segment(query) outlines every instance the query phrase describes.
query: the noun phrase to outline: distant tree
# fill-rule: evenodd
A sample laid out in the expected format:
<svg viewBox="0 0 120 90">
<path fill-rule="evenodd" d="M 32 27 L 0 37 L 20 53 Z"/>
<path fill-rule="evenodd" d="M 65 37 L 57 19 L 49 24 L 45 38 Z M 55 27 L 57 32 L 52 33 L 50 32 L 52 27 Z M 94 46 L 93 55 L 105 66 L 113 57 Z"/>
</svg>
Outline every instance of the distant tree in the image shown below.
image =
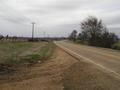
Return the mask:
<svg viewBox="0 0 120 90">
<path fill-rule="evenodd" d="M 88 37 L 87 32 L 86 34 L 83 30 L 82 32 L 78 34 L 77 39 L 81 40 L 82 42 L 87 41 L 88 41 L 89 38 Z"/>
<path fill-rule="evenodd" d="M 74 40 L 75 41 L 77 37 L 77 31 L 75 30 L 73 30 L 69 37 L 70 40 Z"/>
<path fill-rule="evenodd" d="M 0 40 L 1 40 L 5 37 L 3 35 L 0 35 Z"/>
<path fill-rule="evenodd" d="M 111 47 L 113 43 L 115 43 L 117 40 L 117 36 L 113 33 L 109 33 L 107 29 L 103 23 L 102 24 L 102 20 L 98 20 L 96 17 L 92 16 L 89 17 L 81 23 L 81 27 L 82 31 L 79 35 L 80 35 L 79 38 L 84 41 L 86 41 L 91 45 L 98 46 L 107 47 Z"/>
<path fill-rule="evenodd" d="M 17 40 L 17 36 L 13 36 L 12 39 L 12 41 L 16 41 Z"/>
<path fill-rule="evenodd" d="M 5 37 L 7 41 L 9 39 L 9 35 L 8 35 Z"/>
<path fill-rule="evenodd" d="M 113 33 L 108 33 L 110 32 L 106 31 L 102 34 L 101 39 L 101 46 L 111 48 L 111 46 L 119 40 L 117 36 Z"/>
<path fill-rule="evenodd" d="M 89 43 L 89 44 L 94 45 L 96 45 L 97 44 L 99 39 L 101 36 L 100 36 L 102 32 L 105 28 L 103 24 L 102 25 L 102 20 L 99 20 L 95 17 L 91 16 L 86 19 L 86 20 L 81 23 L 81 27 L 83 36 L 86 35 L 87 35 L 86 39 L 88 39 Z"/>
</svg>

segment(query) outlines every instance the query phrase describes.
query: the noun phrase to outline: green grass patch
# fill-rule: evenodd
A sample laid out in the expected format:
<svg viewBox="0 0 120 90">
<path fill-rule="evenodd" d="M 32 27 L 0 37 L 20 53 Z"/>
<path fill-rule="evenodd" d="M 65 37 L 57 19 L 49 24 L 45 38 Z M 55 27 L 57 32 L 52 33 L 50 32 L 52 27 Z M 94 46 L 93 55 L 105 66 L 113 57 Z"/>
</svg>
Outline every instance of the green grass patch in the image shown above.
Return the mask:
<svg viewBox="0 0 120 90">
<path fill-rule="evenodd" d="M 5 64 L 10 62 L 14 62 L 19 54 L 28 49 L 31 47 L 32 47 L 32 43 L 26 42 L 0 42 L 0 63 Z"/>
<path fill-rule="evenodd" d="M 38 54 L 31 54 L 33 55 L 29 55 L 28 57 L 33 60 L 35 60 L 40 59 L 40 55 Z"/>
<path fill-rule="evenodd" d="M 113 45 L 112 46 L 113 50 L 114 49 L 120 50 L 120 41 L 118 42 Z"/>
<path fill-rule="evenodd" d="M 43 61 L 49 57 L 49 55 L 50 57 L 53 51 L 54 45 L 52 42 L 48 42 L 48 44 L 36 52 L 34 52 L 31 54 L 24 56 L 24 60 L 28 60 L 26 61 L 31 62 Z"/>
<path fill-rule="evenodd" d="M 54 44 L 51 42 L 0 42 L 0 69 L 1 67 L 0 71 L 2 71 L 2 68 L 7 69 L 11 67 L 18 67 L 22 65 L 23 66 L 30 65 L 38 62 L 38 61 L 42 62 L 46 60 L 49 56 L 51 56 L 52 53 L 54 49 L 52 48 L 54 48 Z M 19 55 L 21 54 L 25 52 L 26 52 L 29 51 L 29 53 L 23 55 Z"/>
<path fill-rule="evenodd" d="M 43 41 L 39 42 L 0 42 L 0 83 L 6 83 L 15 81 L 15 82 L 20 80 L 24 80 L 33 78 L 38 74 L 34 73 L 32 74 L 34 75 L 31 75 L 31 71 L 32 65 L 36 64 L 37 63 L 39 64 L 44 62 L 44 61 L 48 60 L 48 59 L 53 53 L 55 45 L 54 46 L 53 42 L 46 42 Z"/>
</svg>

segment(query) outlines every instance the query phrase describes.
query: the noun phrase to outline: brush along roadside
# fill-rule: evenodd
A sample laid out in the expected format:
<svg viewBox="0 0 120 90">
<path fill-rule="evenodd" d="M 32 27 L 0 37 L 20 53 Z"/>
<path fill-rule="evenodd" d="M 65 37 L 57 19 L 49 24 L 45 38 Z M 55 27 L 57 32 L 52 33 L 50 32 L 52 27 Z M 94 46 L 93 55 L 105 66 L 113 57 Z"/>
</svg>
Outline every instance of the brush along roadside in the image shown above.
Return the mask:
<svg viewBox="0 0 120 90">
<path fill-rule="evenodd" d="M 53 42 L 16 42 L 14 43 L 8 42 L 4 43 L 1 43 L 0 48 L 0 74 L 5 74 L 15 70 L 18 68 L 22 67 L 26 66 L 24 67 L 32 65 L 36 63 L 41 63 L 48 59 L 51 56 L 54 49 L 54 45 Z M 26 53 L 24 52 L 27 52 L 27 51 L 30 53 Z M 23 55 L 19 55 L 22 54 L 23 54 Z M 24 55 L 23 52 L 24 53 L 25 53 Z"/>
</svg>

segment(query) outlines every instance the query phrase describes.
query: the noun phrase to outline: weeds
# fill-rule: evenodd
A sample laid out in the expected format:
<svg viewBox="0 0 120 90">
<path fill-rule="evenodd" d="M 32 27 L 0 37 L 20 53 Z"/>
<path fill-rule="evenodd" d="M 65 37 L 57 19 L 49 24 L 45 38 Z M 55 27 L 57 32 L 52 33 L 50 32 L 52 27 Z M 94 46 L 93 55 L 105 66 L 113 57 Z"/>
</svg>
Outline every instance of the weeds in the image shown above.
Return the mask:
<svg viewBox="0 0 120 90">
<path fill-rule="evenodd" d="M 22 56 L 19 56 L 19 54 L 24 52 L 30 49 L 35 43 L 36 42 L 16 42 L 14 43 L 8 42 L 4 43 L 0 43 L 0 72 L 4 72 L 5 71 L 10 69 L 8 68 L 14 67 L 14 68 L 16 67 L 29 65 L 36 63 L 40 61 L 41 62 L 45 61 L 50 55 L 51 57 L 52 51 L 53 53 L 54 44 L 51 42 L 49 42 L 42 47 L 35 51 L 30 50 L 30 54 L 26 54 Z M 41 43 L 40 44 L 44 42 L 37 42 L 37 44 Z M 41 46 L 36 46 L 39 47 Z"/>
</svg>

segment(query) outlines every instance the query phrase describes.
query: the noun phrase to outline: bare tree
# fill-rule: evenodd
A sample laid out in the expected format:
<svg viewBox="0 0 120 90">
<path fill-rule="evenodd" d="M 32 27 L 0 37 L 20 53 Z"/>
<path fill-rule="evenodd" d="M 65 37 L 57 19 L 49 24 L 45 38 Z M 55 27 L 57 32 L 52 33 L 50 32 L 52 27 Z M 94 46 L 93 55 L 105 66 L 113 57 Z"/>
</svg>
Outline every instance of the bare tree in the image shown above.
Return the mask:
<svg viewBox="0 0 120 90">
<path fill-rule="evenodd" d="M 0 35 L 0 40 L 1 40 L 5 37 L 3 35 Z"/>
<path fill-rule="evenodd" d="M 5 37 L 7 41 L 9 39 L 9 35 L 8 35 Z"/>
<path fill-rule="evenodd" d="M 74 40 L 75 41 L 77 37 L 77 31 L 76 30 L 72 30 L 74 31 L 70 34 L 69 38 L 70 40 Z"/>
<path fill-rule="evenodd" d="M 80 39 L 85 41 L 89 41 L 87 42 L 91 45 L 98 46 L 107 47 L 111 47 L 111 45 L 117 41 L 117 36 L 113 33 L 109 33 L 106 27 L 102 22 L 102 20 L 98 20 L 96 17 L 92 16 L 89 17 L 82 22 L 81 25 L 82 33 L 79 35 L 81 36 Z"/>
</svg>

